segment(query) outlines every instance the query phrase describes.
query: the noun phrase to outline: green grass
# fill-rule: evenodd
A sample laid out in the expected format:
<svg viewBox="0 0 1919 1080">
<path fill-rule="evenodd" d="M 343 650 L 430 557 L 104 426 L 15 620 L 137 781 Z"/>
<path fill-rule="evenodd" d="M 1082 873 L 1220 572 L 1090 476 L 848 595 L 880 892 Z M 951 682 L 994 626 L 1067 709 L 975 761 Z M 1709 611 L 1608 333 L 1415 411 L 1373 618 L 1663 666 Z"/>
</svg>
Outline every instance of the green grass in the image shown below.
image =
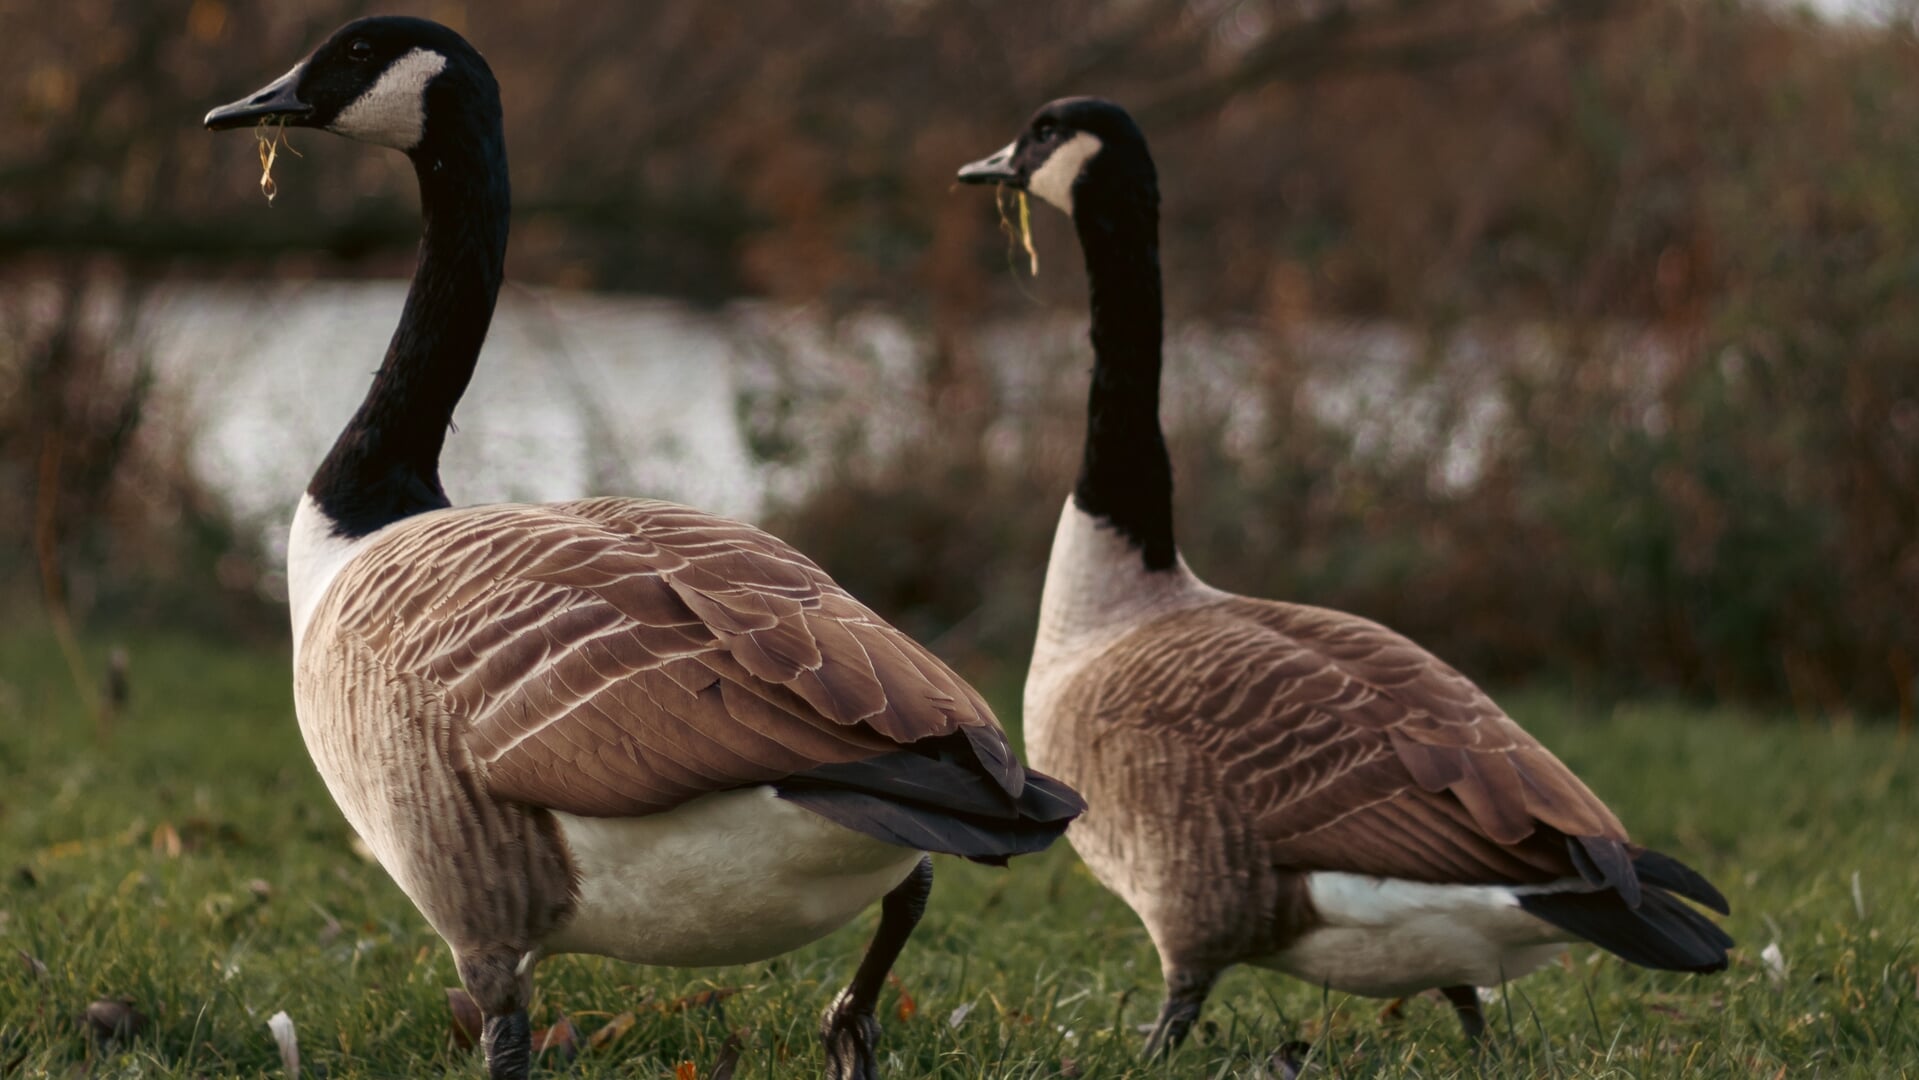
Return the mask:
<svg viewBox="0 0 1919 1080">
<path fill-rule="evenodd" d="M 1511 695 L 1508 706 L 1616 806 L 1641 840 L 1683 855 L 1726 889 L 1741 950 L 1727 975 L 1697 980 L 1634 970 L 1589 948 L 1515 986 L 1491 1008 L 1498 1049 L 1476 1065 L 1442 1004 L 1420 997 L 1389 1023 L 1378 1002 L 1327 994 L 1267 972 L 1235 971 L 1211 1001 L 1204 1030 L 1168 1064 L 1141 1066 L 1134 1055 L 1159 993 L 1155 956 L 1131 914 L 1094 884 L 1064 845 L 999 872 L 943 860 L 929 913 L 896 970 L 917 1008 L 903 1019 L 898 987 L 884 997 L 882 1063 L 890 1077 L 1257 1076 L 1270 1049 L 1297 1037 L 1315 1041 L 1323 1075 L 1707 1076 L 1918 1075 L 1919 792 L 1910 750 L 1890 729 L 1835 730 L 1657 705 L 1595 712 L 1549 694 Z M 44 640 L 0 636 L 0 1074 L 180 1077 L 280 1074 L 266 1018 L 283 1009 L 296 1021 L 309 1077 L 477 1076 L 477 1053 L 453 1047 L 444 989 L 457 983 L 446 951 L 379 869 L 350 852 L 348 831 L 309 765 L 292 718 L 285 656 L 220 650 L 170 638 L 132 642 L 134 704 L 104 741 L 81 713 L 56 653 Z M 819 944 L 770 963 L 710 971 L 651 970 L 579 957 L 550 960 L 539 969 L 536 1026 L 566 1013 L 584 1034 L 632 1009 L 633 1029 L 570 1067 L 577 1076 L 664 1077 L 689 1060 L 705 1078 L 729 1037 L 738 1032 L 740 1077 L 817 1076 L 816 1016 L 853 966 L 872 925 L 872 914 Z M 75 1022 L 91 1000 L 129 997 L 152 1021 L 128 1046 L 94 1047 Z M 660 1007 L 713 987 L 742 988 L 719 1009 Z M 1783 981 L 1768 977 L 1759 950 L 1776 939 L 1789 965 Z"/>
</svg>

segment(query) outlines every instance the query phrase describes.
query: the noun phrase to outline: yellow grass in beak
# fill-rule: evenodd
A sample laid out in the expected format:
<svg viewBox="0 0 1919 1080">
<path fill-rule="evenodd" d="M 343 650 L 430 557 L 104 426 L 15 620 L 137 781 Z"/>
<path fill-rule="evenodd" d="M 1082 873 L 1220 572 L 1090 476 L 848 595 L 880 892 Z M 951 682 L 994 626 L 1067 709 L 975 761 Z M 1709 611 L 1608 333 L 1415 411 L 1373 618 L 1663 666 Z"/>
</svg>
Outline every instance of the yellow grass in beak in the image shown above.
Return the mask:
<svg viewBox="0 0 1919 1080">
<path fill-rule="evenodd" d="M 1026 191 L 1015 191 L 1018 210 L 1018 222 L 1017 237 L 1028 257 L 1030 276 L 1038 277 L 1038 261 L 1036 249 L 1032 240 L 1030 207 Z M 1014 224 L 1008 218 L 1003 196 L 1006 189 L 1002 184 L 995 189 L 996 208 L 999 212 L 1001 228 L 1011 237 L 1015 236 Z"/>
<path fill-rule="evenodd" d="M 285 117 L 274 118 L 262 118 L 256 126 L 256 135 L 262 172 L 259 187 L 271 205 L 277 193 L 277 186 L 271 174 L 279 151 L 282 147 L 295 156 L 301 156 L 284 136 Z M 272 128 L 271 138 L 268 133 L 268 127 Z"/>
</svg>

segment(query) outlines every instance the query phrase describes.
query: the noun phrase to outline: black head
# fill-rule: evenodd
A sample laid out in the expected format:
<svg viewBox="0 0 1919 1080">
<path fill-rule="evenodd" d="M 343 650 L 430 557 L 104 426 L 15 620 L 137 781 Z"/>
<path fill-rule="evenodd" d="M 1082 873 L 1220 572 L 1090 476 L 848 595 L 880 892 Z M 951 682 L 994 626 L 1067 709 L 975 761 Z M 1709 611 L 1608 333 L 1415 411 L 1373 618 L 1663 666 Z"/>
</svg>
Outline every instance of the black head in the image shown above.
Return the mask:
<svg viewBox="0 0 1919 1080">
<path fill-rule="evenodd" d="M 964 183 L 1003 184 L 1030 192 L 1071 215 L 1084 192 L 1149 192 L 1157 196 L 1156 172 L 1143 134 L 1123 107 L 1096 97 L 1071 97 L 1054 101 L 1038 109 L 1017 139 L 996 154 L 960 168 L 957 178 Z"/>
<path fill-rule="evenodd" d="M 290 125 L 325 129 L 355 139 L 411 152 L 433 141 L 437 131 L 457 127 L 455 114 L 463 113 L 498 127 L 499 88 L 482 56 L 454 30 L 425 19 L 378 15 L 346 24 L 285 75 L 250 96 L 208 112 L 203 123 L 212 130 L 250 126 L 263 119 L 279 119 Z"/>
</svg>

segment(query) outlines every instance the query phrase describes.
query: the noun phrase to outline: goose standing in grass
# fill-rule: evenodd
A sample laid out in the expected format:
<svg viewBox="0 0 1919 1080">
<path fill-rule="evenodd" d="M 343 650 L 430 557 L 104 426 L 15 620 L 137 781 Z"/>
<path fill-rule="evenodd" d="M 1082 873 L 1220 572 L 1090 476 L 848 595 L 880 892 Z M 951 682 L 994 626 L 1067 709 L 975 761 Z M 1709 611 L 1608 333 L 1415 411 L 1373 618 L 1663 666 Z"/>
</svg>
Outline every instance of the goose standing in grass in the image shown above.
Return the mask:
<svg viewBox="0 0 1919 1080">
<path fill-rule="evenodd" d="M 1605 803 L 1465 677 L 1404 637 L 1367 620 L 1331 610 L 1237 596 L 1205 585 L 1187 567 L 1174 543 L 1170 465 L 1158 421 L 1162 326 L 1157 174 L 1143 135 L 1125 110 L 1105 100 L 1072 97 L 1042 107 L 1012 145 L 959 171 L 962 182 L 1008 185 L 1034 194 L 1072 217 L 1089 273 L 1094 361 L 1082 466 L 1054 539 L 1024 702 L 1030 760 L 1078 788 L 1089 807 L 1068 838 L 1098 878 L 1139 914 L 1160 954 L 1167 996 L 1147 1046 L 1158 1053 L 1183 1039 L 1223 969 L 1241 962 L 1276 969 L 1324 987 L 1379 997 L 1442 989 L 1472 1039 L 1484 1030 L 1475 990 L 1529 973 L 1580 938 L 1643 966 L 1696 973 L 1723 970 L 1732 939 L 1680 897 L 1726 912 L 1725 898 L 1702 877 L 1670 857 L 1636 846 Z"/>
<path fill-rule="evenodd" d="M 484 1052 L 493 1077 L 526 1077 L 531 1063 L 527 1010 L 534 962 L 552 952 L 591 952 L 645 964 L 688 966 L 758 961 L 820 938 L 883 897 L 879 928 L 863 963 L 821 1022 L 829 1077 L 873 1078 L 877 993 L 928 900 L 934 850 L 993 864 L 1047 846 L 1082 808 L 1069 788 L 1021 768 L 985 702 L 931 654 L 865 608 L 792 547 L 755 528 L 669 503 L 623 499 L 451 509 L 437 472 L 444 435 L 476 363 L 502 278 L 510 202 L 498 87 L 485 61 L 458 33 L 424 20 L 383 16 L 349 23 L 276 82 L 205 117 L 213 130 L 281 120 L 405 151 L 416 167 L 425 224 L 418 265 L 398 328 L 366 398 L 314 475 L 295 517 L 288 551 L 298 718 L 316 766 L 348 820 L 455 955 L 460 978 L 484 1014 Z"/>
</svg>

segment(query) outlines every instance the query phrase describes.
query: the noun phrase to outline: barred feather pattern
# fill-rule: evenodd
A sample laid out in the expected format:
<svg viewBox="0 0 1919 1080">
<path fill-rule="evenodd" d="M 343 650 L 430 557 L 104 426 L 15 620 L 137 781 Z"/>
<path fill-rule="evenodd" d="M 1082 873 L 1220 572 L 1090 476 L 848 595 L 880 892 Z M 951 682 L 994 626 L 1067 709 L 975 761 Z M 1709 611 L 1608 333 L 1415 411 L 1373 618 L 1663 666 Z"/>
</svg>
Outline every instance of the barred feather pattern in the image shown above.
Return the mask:
<svg viewBox="0 0 1919 1080">
<path fill-rule="evenodd" d="M 343 637 L 326 646 L 326 662 L 296 664 L 295 697 L 303 736 L 316 766 L 345 817 L 440 936 L 460 955 L 476 950 L 503 949 L 515 957 L 530 951 L 567 921 L 575 906 L 579 879 L 552 816 L 531 807 L 488 797 L 483 767 L 469 749 L 464 721 L 448 712 L 437 689 L 418 676 L 396 671 L 363 643 Z M 365 722 L 333 722 L 348 716 Z"/>
<path fill-rule="evenodd" d="M 1566 838 L 1588 838 L 1591 850 L 1632 852 L 1620 821 L 1578 778 L 1465 677 L 1401 635 L 1365 619 L 1325 609 L 1214 593 L 1215 599 L 1142 620 L 1027 705 L 1029 761 L 1077 788 L 1091 807 L 1068 835 L 1096 875 L 1138 911 L 1169 963 L 1223 964 L 1277 952 L 1315 924 L 1304 876 L 1329 871 L 1439 884 L 1534 884 L 1579 877 Z"/>
<path fill-rule="evenodd" d="M 671 809 L 703 794 L 778 780 L 817 766 L 865 760 L 924 738 L 962 733 L 985 774 L 1011 795 L 1020 792 L 1025 778 L 986 702 L 936 658 L 848 595 L 811 561 L 759 529 L 671 503 L 629 499 L 597 499 L 562 504 L 489 506 L 427 513 L 392 526 L 338 575 L 317 610 L 300 662 L 323 665 L 334 642 L 353 642 L 432 691 L 459 729 L 490 796 L 587 816 L 636 816 Z"/>
</svg>

